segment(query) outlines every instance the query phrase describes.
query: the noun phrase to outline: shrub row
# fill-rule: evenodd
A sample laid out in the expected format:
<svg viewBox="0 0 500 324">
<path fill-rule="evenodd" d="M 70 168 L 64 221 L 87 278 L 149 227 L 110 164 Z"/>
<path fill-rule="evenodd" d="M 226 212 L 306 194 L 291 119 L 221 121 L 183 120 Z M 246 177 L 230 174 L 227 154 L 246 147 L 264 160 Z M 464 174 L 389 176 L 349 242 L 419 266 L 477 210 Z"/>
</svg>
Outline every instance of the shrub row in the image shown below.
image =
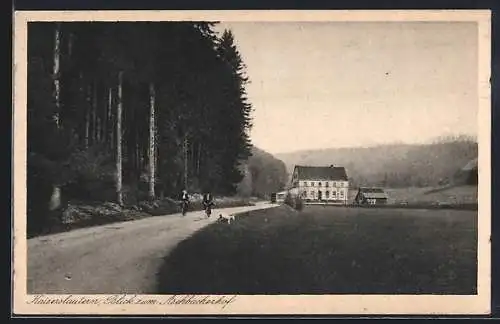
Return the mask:
<svg viewBox="0 0 500 324">
<path fill-rule="evenodd" d="M 51 212 L 45 226 L 35 228 L 29 227 L 27 233 L 28 238 L 73 230 L 74 229 L 102 225 L 119 222 L 135 220 L 155 216 L 171 215 L 180 212 L 180 202 L 169 198 L 153 201 L 142 201 L 136 204 L 122 207 L 117 204 L 109 202 L 101 203 L 92 203 L 75 201 L 68 203 L 66 207 L 57 211 Z M 228 198 L 220 198 L 215 200 L 216 205 L 215 208 L 224 208 L 246 206 L 253 205 L 248 199 L 230 197 Z M 198 211 L 204 209 L 200 200 L 195 200 L 190 204 L 189 211 Z"/>
</svg>

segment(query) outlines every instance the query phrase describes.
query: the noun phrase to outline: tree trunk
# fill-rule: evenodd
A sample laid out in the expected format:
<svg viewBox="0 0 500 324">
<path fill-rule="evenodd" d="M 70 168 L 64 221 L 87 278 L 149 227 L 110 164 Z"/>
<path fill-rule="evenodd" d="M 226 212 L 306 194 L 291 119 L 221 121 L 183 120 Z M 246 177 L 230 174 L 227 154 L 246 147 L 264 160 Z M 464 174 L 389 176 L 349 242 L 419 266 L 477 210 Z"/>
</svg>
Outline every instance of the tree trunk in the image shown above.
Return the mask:
<svg viewBox="0 0 500 324">
<path fill-rule="evenodd" d="M 60 26 L 58 23 L 56 26 L 54 38 L 53 65 L 53 79 L 55 110 L 53 115 L 53 119 L 55 123 L 58 132 L 60 128 L 60 116 L 61 112 L 60 95 L 60 67 L 61 45 L 61 35 Z M 61 207 L 61 189 L 58 185 L 53 185 L 53 189 L 50 200 L 49 205 L 49 210 L 53 211 Z"/>
<path fill-rule="evenodd" d="M 61 37 L 60 26 L 58 23 L 55 30 L 54 40 L 53 63 L 53 81 L 54 91 L 55 111 L 53 115 L 53 118 L 57 128 L 59 129 L 60 125 L 60 53 L 60 49 Z"/>
<path fill-rule="evenodd" d="M 85 93 L 85 106 L 86 110 L 85 115 L 85 126 L 84 145 L 85 149 L 88 149 L 89 145 L 90 121 L 90 110 L 89 95 L 89 91 L 87 87 L 87 91 Z"/>
<path fill-rule="evenodd" d="M 69 33 L 68 44 L 68 54 L 71 58 L 73 51 L 73 47 L 74 37 L 73 33 Z"/>
<path fill-rule="evenodd" d="M 52 211 L 59 209 L 62 203 L 61 202 L 61 190 L 59 186 L 55 185 L 53 185 L 51 197 L 49 203 L 49 210 Z"/>
<path fill-rule="evenodd" d="M 109 141 L 111 149 L 114 149 L 114 131 L 113 122 L 112 105 L 113 101 L 112 100 L 112 87 L 109 88 L 108 97 L 108 125 L 110 126 L 108 131 L 109 133 Z"/>
<path fill-rule="evenodd" d="M 184 189 L 187 190 L 188 182 L 188 140 L 187 136 L 185 136 L 184 141 Z"/>
<path fill-rule="evenodd" d="M 196 167 L 195 161 L 196 163 L 195 156 L 195 148 L 194 150 L 195 145 L 194 140 L 191 140 L 191 141 L 188 146 L 189 158 L 189 169 L 193 170 L 193 176 L 195 175 L 194 172 L 194 171 Z"/>
<path fill-rule="evenodd" d="M 97 117 L 97 142 L 100 143 L 102 142 L 103 132 L 102 134 L 103 128 L 103 120 L 101 114 L 98 114 Z M 105 114 L 105 111 L 104 112 Z"/>
<path fill-rule="evenodd" d="M 158 161 L 160 161 L 160 149 L 158 143 L 160 143 L 159 139 L 158 138 L 158 131 L 156 131 L 155 134 L 155 144 L 156 142 L 155 149 L 155 170 L 156 174 L 155 175 L 156 179 L 160 179 L 161 175 L 161 173 Z M 160 193 L 160 197 L 163 198 L 164 198 L 163 193 Z M 161 180 L 160 182 L 160 187 L 163 188 L 163 187 L 161 184 Z M 158 187 L 158 183 L 154 183 L 156 184 L 154 185 Z M 157 120 L 158 119 L 158 115 L 156 115 Z M 157 191 L 156 194 L 158 195 Z"/>
<path fill-rule="evenodd" d="M 101 137 L 101 141 L 105 143 L 107 143 L 108 137 L 107 131 L 108 117 L 109 113 L 108 108 L 109 110 L 107 103 L 106 92 L 104 92 L 103 113 L 101 117 L 102 119 L 102 125 L 101 130 L 102 128 Z"/>
<path fill-rule="evenodd" d="M 139 132 L 137 130 L 135 133 L 134 152 L 134 159 L 135 157 L 134 166 L 135 170 L 140 170 L 141 168 L 140 146 L 139 144 L 140 142 Z"/>
<path fill-rule="evenodd" d="M 123 72 L 119 72 L 118 81 L 118 98 L 117 107 L 116 138 L 116 184 L 117 202 L 119 205 L 123 205 L 122 184 L 122 107 L 123 104 L 122 99 L 122 86 Z"/>
<path fill-rule="evenodd" d="M 149 197 L 152 201 L 155 196 L 155 136 L 155 92 L 154 85 L 151 81 L 149 89 L 150 91 L 150 108 L 149 131 L 149 189 Z"/>
<path fill-rule="evenodd" d="M 201 151 L 201 143 L 198 143 L 198 150 L 196 166 L 197 174 L 199 178 L 200 175 L 200 167 Z"/>
<path fill-rule="evenodd" d="M 98 119 L 97 112 L 97 94 L 96 89 L 97 85 L 95 81 L 94 80 L 92 87 L 92 143 L 96 145 L 98 138 L 98 125 L 97 117 Z"/>
</svg>

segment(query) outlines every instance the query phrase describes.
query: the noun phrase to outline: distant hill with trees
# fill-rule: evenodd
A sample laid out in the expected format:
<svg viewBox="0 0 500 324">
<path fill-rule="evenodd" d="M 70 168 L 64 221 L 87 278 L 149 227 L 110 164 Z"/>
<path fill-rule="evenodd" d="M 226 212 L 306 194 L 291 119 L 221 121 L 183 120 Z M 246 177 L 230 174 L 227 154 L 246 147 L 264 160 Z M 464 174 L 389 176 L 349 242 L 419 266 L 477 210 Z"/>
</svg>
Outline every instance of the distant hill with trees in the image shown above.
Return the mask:
<svg viewBox="0 0 500 324">
<path fill-rule="evenodd" d="M 283 190 L 288 181 L 288 175 L 285 163 L 266 151 L 253 146 L 251 151 L 251 155 L 247 161 L 242 167 L 246 175 L 238 187 L 238 192 L 242 195 L 246 196 L 267 197 L 270 193 Z"/>
<path fill-rule="evenodd" d="M 381 145 L 370 147 L 344 148 L 334 148 L 330 149 L 301 151 L 289 153 L 276 154 L 276 158 L 280 159 L 285 162 L 288 172 L 291 173 L 295 164 L 310 165 L 337 165 L 346 167 L 350 180 L 351 186 L 370 185 L 398 188 L 409 187 L 425 187 L 446 185 L 453 181 L 464 167 L 478 157 L 478 144 L 474 138 L 466 136 L 440 138 L 428 144 L 399 144 Z"/>
</svg>

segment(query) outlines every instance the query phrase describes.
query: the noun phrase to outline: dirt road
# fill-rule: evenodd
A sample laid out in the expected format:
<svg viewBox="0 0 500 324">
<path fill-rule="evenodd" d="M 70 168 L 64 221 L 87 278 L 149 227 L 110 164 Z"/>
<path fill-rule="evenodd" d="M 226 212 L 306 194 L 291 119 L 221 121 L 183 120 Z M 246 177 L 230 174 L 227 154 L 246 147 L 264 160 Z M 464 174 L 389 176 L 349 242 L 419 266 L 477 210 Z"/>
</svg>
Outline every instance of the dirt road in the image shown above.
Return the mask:
<svg viewBox="0 0 500 324">
<path fill-rule="evenodd" d="M 176 244 L 200 229 L 215 221 L 216 217 L 206 218 L 202 211 L 188 213 L 184 218 L 180 214 L 154 217 L 135 221 L 110 224 L 103 226 L 81 229 L 59 234 L 35 238 L 28 240 L 28 280 L 27 285 L 28 293 L 73 294 L 111 294 L 128 293 L 147 294 L 155 292 L 156 276 L 163 259 Z M 277 206 L 266 203 L 260 203 L 255 206 L 229 208 L 223 209 L 227 213 L 237 213 Z M 213 210 L 213 215 L 217 216 L 217 210 Z"/>
</svg>

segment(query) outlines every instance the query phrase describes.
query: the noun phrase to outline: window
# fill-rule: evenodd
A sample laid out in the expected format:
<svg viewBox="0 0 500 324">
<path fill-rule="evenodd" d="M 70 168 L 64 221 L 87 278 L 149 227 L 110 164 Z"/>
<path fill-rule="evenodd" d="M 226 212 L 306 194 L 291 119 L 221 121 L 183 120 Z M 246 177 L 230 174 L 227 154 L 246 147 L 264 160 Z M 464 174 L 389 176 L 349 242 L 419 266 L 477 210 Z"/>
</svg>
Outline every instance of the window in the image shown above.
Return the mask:
<svg viewBox="0 0 500 324">
<path fill-rule="evenodd" d="M 326 191 L 325 193 L 325 197 L 328 198 L 329 198 L 329 191 Z"/>
<path fill-rule="evenodd" d="M 344 191 L 342 189 L 340 192 L 340 195 L 343 199 L 344 195 Z"/>
<path fill-rule="evenodd" d="M 314 182 L 312 182 L 310 183 L 313 188 L 314 186 Z"/>
<path fill-rule="evenodd" d="M 329 188 L 327 187 L 329 187 L 329 183 L 327 181 L 325 184 L 325 187 Z"/>
<path fill-rule="evenodd" d="M 322 186 L 321 182 L 319 182 L 318 185 L 320 188 Z"/>
</svg>

